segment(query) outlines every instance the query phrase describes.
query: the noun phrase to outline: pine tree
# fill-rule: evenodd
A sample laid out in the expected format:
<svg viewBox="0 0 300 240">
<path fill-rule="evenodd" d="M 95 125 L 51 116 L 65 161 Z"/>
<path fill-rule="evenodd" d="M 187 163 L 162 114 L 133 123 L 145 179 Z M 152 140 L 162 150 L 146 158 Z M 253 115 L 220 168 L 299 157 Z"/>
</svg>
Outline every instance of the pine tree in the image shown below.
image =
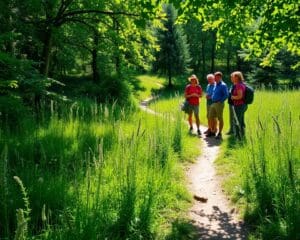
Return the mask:
<svg viewBox="0 0 300 240">
<path fill-rule="evenodd" d="M 162 22 L 165 29 L 156 29 L 156 34 L 160 48 L 156 55 L 156 60 L 153 66 L 154 71 L 162 73 L 167 75 L 168 79 L 168 87 L 172 86 L 172 82 L 171 80 L 173 75 L 186 73 L 190 59 L 189 47 L 187 43 L 187 38 L 183 30 L 180 25 L 176 25 L 175 23 L 177 16 L 177 12 L 172 4 L 163 4 L 163 10 L 166 14 L 166 18 Z"/>
</svg>

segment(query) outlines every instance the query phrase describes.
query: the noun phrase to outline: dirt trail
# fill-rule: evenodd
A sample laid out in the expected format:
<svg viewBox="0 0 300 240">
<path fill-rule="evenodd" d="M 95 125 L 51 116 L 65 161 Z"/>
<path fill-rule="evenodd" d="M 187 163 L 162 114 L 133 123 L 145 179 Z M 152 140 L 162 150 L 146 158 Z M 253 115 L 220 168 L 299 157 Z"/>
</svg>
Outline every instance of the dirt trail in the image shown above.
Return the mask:
<svg viewBox="0 0 300 240">
<path fill-rule="evenodd" d="M 196 163 L 191 165 L 187 171 L 187 175 L 189 182 L 189 188 L 194 197 L 194 204 L 189 213 L 193 224 L 197 228 L 199 235 L 199 239 L 246 239 L 246 232 L 242 221 L 239 222 L 235 209 L 229 207 L 229 203 L 220 186 L 220 180 L 216 174 L 214 166 L 214 160 L 218 157 L 220 140 L 203 136 L 202 141 L 202 154 L 197 159 Z M 206 127 L 201 127 L 201 132 L 205 131 Z"/>
<path fill-rule="evenodd" d="M 221 189 L 219 177 L 216 174 L 214 166 L 214 162 L 219 153 L 220 140 L 216 140 L 215 138 L 207 138 L 204 136 L 201 138 L 202 142 L 202 147 L 201 156 L 198 157 L 196 163 L 190 165 L 186 172 L 189 183 L 189 189 L 194 196 L 194 203 L 189 212 L 190 218 L 194 227 L 197 229 L 197 238 L 203 240 L 208 239 L 212 240 L 231 239 L 233 240 L 238 239 L 242 240 L 246 239 L 246 232 L 243 221 L 239 221 L 235 208 L 230 208 L 228 200 Z M 141 101 L 140 105 L 141 109 L 151 114 L 159 114 L 147 107 L 152 98 Z M 205 131 L 206 127 L 201 126 L 201 132 Z"/>
</svg>

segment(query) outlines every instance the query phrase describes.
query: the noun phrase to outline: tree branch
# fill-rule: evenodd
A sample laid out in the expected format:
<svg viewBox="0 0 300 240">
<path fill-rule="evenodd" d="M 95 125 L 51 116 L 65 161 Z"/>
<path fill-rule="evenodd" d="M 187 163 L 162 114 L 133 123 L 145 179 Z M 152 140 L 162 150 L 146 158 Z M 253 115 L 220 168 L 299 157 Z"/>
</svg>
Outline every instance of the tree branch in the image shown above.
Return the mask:
<svg viewBox="0 0 300 240">
<path fill-rule="evenodd" d="M 70 17 L 79 15 L 93 13 L 97 14 L 101 14 L 113 16 L 118 15 L 122 15 L 134 17 L 138 17 L 139 16 L 138 14 L 123 12 L 119 11 L 119 12 L 108 11 L 98 10 L 88 9 L 86 10 L 76 10 L 62 14 L 60 18 L 55 19 L 54 24 L 57 26 L 59 26 L 65 23 L 66 21 L 66 19 L 70 19 Z"/>
</svg>

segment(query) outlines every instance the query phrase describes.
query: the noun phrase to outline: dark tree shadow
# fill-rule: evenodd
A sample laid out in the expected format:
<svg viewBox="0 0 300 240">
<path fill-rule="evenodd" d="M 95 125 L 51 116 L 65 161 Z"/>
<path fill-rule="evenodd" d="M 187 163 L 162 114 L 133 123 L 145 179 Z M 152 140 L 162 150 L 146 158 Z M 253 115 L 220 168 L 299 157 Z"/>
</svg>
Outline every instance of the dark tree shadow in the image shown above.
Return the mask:
<svg viewBox="0 0 300 240">
<path fill-rule="evenodd" d="M 213 213 L 209 215 L 205 214 L 202 210 L 193 212 L 203 218 L 207 218 L 211 222 L 215 222 L 214 226 L 210 225 L 211 224 L 196 223 L 189 220 L 177 220 L 172 223 L 172 231 L 166 239 L 171 240 L 171 239 L 182 240 L 186 239 L 189 240 L 203 240 L 207 239 L 214 240 L 230 239 L 235 240 L 233 239 L 247 240 L 247 232 L 245 227 L 242 222 L 234 223 L 230 222 L 234 219 L 227 213 L 220 210 L 217 206 L 213 206 Z"/>
</svg>

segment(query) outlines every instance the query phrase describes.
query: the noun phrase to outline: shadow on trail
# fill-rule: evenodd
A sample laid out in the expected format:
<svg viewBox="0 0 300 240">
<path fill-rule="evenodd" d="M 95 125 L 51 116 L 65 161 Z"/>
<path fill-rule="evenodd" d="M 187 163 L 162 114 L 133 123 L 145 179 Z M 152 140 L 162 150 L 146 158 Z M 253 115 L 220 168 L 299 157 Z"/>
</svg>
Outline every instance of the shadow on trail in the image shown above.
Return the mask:
<svg viewBox="0 0 300 240">
<path fill-rule="evenodd" d="M 241 232 L 242 223 L 241 222 L 235 223 L 232 222 L 233 220 L 231 216 L 226 212 L 222 212 L 217 206 L 213 206 L 213 210 L 212 214 L 204 214 L 203 211 L 194 212 L 194 213 L 199 215 L 204 218 L 208 218 L 209 222 L 215 221 L 213 222 L 217 222 L 217 226 L 213 228 L 214 230 L 211 229 L 211 225 L 209 223 L 207 224 L 203 224 L 199 223 L 197 229 L 198 227 L 199 236 L 198 234 L 198 239 L 210 239 L 214 240 L 223 239 L 246 239 L 246 233 Z"/>
<path fill-rule="evenodd" d="M 219 140 L 214 137 L 211 137 L 203 136 L 201 137 L 205 140 L 203 141 L 206 141 L 208 147 L 219 146 L 220 146 L 223 140 Z"/>
<path fill-rule="evenodd" d="M 233 149 L 238 148 L 245 145 L 246 143 L 247 145 L 247 141 L 246 138 L 241 139 L 241 140 L 234 136 L 235 135 L 231 135 L 228 137 L 227 144 L 227 148 L 229 149 Z"/>
<path fill-rule="evenodd" d="M 229 214 L 220 210 L 217 206 L 213 206 L 213 210 L 212 214 L 206 214 L 202 211 L 195 211 L 192 213 L 197 214 L 206 220 L 208 220 L 206 224 L 199 222 L 198 223 L 187 220 L 177 220 L 172 223 L 172 231 L 169 236 L 165 238 L 169 240 L 173 239 L 180 240 L 203 240 L 207 239 L 212 240 L 218 240 L 227 239 L 236 240 L 234 239 L 246 240 L 247 236 L 245 232 L 241 232 L 241 228 L 243 227 L 241 222 L 237 223 L 232 223 L 233 219 Z M 218 222 L 213 227 L 209 222 Z"/>
</svg>

